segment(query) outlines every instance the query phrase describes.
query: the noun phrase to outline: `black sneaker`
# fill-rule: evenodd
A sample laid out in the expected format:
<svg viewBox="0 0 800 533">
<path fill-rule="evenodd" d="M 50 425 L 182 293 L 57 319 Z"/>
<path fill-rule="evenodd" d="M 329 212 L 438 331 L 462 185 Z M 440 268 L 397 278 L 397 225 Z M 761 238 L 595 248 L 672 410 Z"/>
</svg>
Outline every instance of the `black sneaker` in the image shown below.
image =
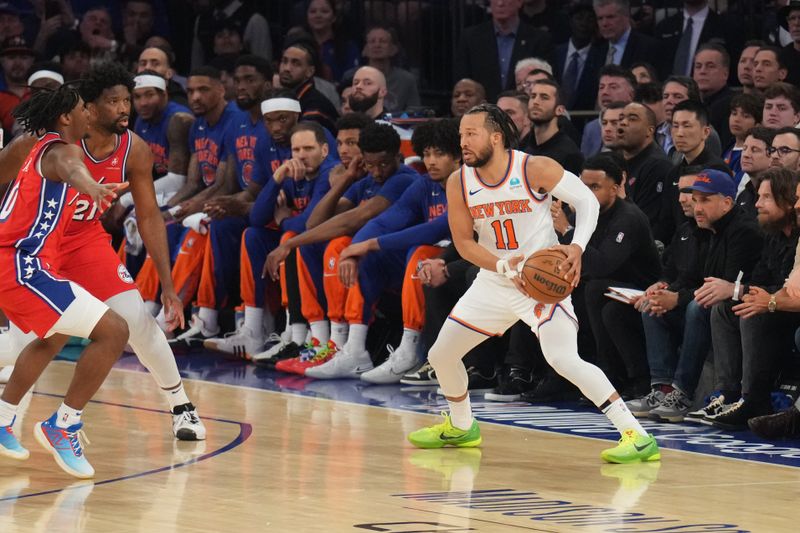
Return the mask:
<svg viewBox="0 0 800 533">
<path fill-rule="evenodd" d="M 467 367 L 468 381 L 468 390 L 473 391 L 493 389 L 498 385 L 497 374 L 494 370 L 491 375 L 482 374 L 480 370 L 474 367 Z"/>
<path fill-rule="evenodd" d="M 400 383 L 405 385 L 416 386 L 422 386 L 426 387 L 431 386 L 437 386 L 438 382 L 435 371 L 429 363 L 426 361 L 419 369 L 407 373 L 401 378 Z"/>
<path fill-rule="evenodd" d="M 300 356 L 300 347 L 296 343 L 289 341 L 291 342 L 286 343 L 272 356 L 261 358 L 253 358 L 253 362 L 258 366 L 274 369 L 277 362 L 283 360 Z"/>
<path fill-rule="evenodd" d="M 517 401 L 521 398 L 522 393 L 532 389 L 534 385 L 533 379 L 531 371 L 515 366 L 511 366 L 506 373 L 501 374 L 497 377 L 499 382 L 497 387 L 483 396 L 488 401 L 510 402 Z"/>
<path fill-rule="evenodd" d="M 574 385 L 564 378 L 557 374 L 553 374 L 545 377 L 534 389 L 521 394 L 521 400 L 531 403 L 540 403 L 560 401 L 573 401 L 579 398 L 580 392 Z"/>
<path fill-rule="evenodd" d="M 737 403 L 731 404 L 729 408 L 719 415 L 715 417 L 711 423 L 715 427 L 731 431 L 740 430 L 745 430 L 748 426 L 748 419 L 768 414 L 772 411 L 767 407 L 759 407 L 752 404 L 752 402 L 748 402 L 744 399 L 740 399 Z"/>
<path fill-rule="evenodd" d="M 198 315 L 193 315 L 189 326 L 183 333 L 172 339 L 168 339 L 168 343 L 174 352 L 179 353 L 185 353 L 191 350 L 202 348 L 205 340 L 218 336 L 220 331 L 218 327 L 215 332 L 207 330 L 202 320 Z"/>
<path fill-rule="evenodd" d="M 727 408 L 725 395 L 718 391 L 716 391 L 705 398 L 704 407 L 697 410 L 691 411 L 684 416 L 684 421 L 694 423 L 705 423 L 710 425 L 712 419 L 722 413 L 723 408 Z M 706 421 L 706 417 L 710 418 Z"/>
<path fill-rule="evenodd" d="M 749 419 L 747 424 L 751 431 L 760 437 L 769 440 L 791 438 L 800 436 L 800 412 L 794 405 L 787 410 L 776 414 L 760 416 Z"/>
</svg>

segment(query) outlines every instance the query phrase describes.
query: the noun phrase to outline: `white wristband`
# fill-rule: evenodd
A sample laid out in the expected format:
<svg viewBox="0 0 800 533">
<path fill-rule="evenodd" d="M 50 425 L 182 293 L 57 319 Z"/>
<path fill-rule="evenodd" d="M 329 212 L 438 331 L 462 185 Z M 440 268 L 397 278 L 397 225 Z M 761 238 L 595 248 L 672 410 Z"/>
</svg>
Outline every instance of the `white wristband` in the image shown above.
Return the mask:
<svg viewBox="0 0 800 533">
<path fill-rule="evenodd" d="M 509 264 L 507 259 L 499 259 L 496 263 L 496 271 L 497 273 L 505 275 L 506 273 L 510 268 Z"/>
<path fill-rule="evenodd" d="M 521 271 L 521 266 L 525 263 L 522 260 L 518 265 L 518 269 L 513 269 L 511 268 L 507 259 L 499 259 L 496 264 L 496 271 L 509 279 L 512 279 L 517 277 Z"/>
</svg>

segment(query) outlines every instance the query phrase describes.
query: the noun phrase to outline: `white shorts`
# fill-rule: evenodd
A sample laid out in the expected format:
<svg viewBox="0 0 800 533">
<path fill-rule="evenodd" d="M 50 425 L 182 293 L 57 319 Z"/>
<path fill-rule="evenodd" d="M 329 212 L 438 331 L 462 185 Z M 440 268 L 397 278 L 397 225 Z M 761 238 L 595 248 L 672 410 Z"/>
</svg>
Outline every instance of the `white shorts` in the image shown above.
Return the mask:
<svg viewBox="0 0 800 533">
<path fill-rule="evenodd" d="M 58 320 L 45 335 L 45 339 L 55 334 L 79 337 L 88 339 L 95 327 L 102 317 L 110 308 L 104 303 L 92 295 L 82 287 L 74 282 L 70 282 L 70 287 L 75 297 L 74 301 L 67 308 Z"/>
<path fill-rule="evenodd" d="M 569 296 L 557 304 L 543 304 L 523 294 L 513 285 L 512 281 L 497 273 L 481 269 L 473 284 L 455 305 L 448 318 L 474 331 L 490 336 L 499 336 L 520 319 L 528 324 L 537 335 L 542 324 L 552 320 L 571 320 L 577 328 L 578 324 Z"/>
</svg>

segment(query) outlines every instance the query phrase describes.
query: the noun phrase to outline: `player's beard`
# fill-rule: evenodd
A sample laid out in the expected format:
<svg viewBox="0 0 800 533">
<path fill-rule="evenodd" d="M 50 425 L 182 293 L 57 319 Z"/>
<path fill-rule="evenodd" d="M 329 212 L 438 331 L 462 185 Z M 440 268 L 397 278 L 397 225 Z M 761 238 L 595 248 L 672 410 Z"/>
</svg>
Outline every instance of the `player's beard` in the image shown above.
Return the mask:
<svg viewBox="0 0 800 533">
<path fill-rule="evenodd" d="M 249 97 L 241 100 L 237 98 L 236 103 L 238 108 L 243 111 L 249 111 L 261 102 Z"/>
<path fill-rule="evenodd" d="M 487 147 L 479 152 L 473 152 L 475 156 L 475 160 L 471 163 L 465 160 L 466 165 L 473 168 L 479 168 L 485 166 L 490 160 L 493 154 L 493 150 L 491 146 L 487 146 Z"/>
<path fill-rule="evenodd" d="M 105 129 L 111 133 L 114 133 L 120 135 L 124 133 L 127 129 L 127 126 L 122 126 L 118 120 L 105 125 Z"/>
<path fill-rule="evenodd" d="M 370 96 L 361 96 L 354 93 L 347 98 L 352 111 L 362 113 L 367 111 L 377 104 L 378 98 L 378 94 L 377 92 Z"/>
<path fill-rule="evenodd" d="M 531 121 L 534 126 L 546 126 L 550 124 L 555 117 L 555 112 L 553 112 L 548 114 L 544 114 L 537 118 L 531 118 Z"/>
</svg>

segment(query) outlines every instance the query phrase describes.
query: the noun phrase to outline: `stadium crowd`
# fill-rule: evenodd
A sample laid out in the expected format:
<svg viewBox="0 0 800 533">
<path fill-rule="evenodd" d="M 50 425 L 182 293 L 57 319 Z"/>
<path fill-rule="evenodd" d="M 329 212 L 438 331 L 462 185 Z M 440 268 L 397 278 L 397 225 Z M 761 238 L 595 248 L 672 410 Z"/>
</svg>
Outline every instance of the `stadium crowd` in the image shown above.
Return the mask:
<svg viewBox="0 0 800 533">
<path fill-rule="evenodd" d="M 475 0 L 464 4 L 484 22 L 459 30 L 440 68 L 452 73 L 452 87 L 431 87 L 418 64 L 424 52 L 414 34 L 415 21 L 438 12 L 437 1 L 316 0 L 287 2 L 281 20 L 270 20 L 271 9 L 246 0 L 131 0 L 98 4 L 85 0 L 20 0 L 0 3 L 0 121 L 6 142 L 21 134 L 11 111 L 32 93 L 93 75 L 128 88 L 131 97 L 105 101 L 109 123 L 131 127 L 153 150 L 155 189 L 168 231 L 174 285 L 192 319 L 170 342 L 176 352 L 201 346 L 281 371 L 319 379 L 356 378 L 370 384 L 438 385 L 425 356 L 453 306 L 478 273 L 450 244 L 445 183 L 457 178 L 461 160 L 459 118 L 473 106 L 487 102 L 499 106 L 517 126 L 518 148 L 534 156 L 549 156 L 580 177 L 600 202 L 600 222 L 584 253 L 582 281 L 573 294 L 582 357 L 599 365 L 621 392 L 634 416 L 751 431 L 767 439 L 799 436 L 800 233 L 800 0 L 763 2 L 758 23 L 745 25 L 734 1 L 632 2 L 625 0 Z M 489 339 L 466 356 L 470 390 L 486 389 L 485 400 L 542 402 L 579 399 L 579 392 L 545 364 L 535 334 L 521 321 L 503 337 Z M 102 217 L 151 313 L 164 325 L 157 271 L 142 242 L 132 198 L 128 193 Z M 574 220 L 570 207 L 553 197 L 550 209 L 558 239 L 570 243 Z M 446 112 L 430 96 L 437 89 L 451 92 Z M 404 14 L 391 20 L 383 3 Z"/>
</svg>

